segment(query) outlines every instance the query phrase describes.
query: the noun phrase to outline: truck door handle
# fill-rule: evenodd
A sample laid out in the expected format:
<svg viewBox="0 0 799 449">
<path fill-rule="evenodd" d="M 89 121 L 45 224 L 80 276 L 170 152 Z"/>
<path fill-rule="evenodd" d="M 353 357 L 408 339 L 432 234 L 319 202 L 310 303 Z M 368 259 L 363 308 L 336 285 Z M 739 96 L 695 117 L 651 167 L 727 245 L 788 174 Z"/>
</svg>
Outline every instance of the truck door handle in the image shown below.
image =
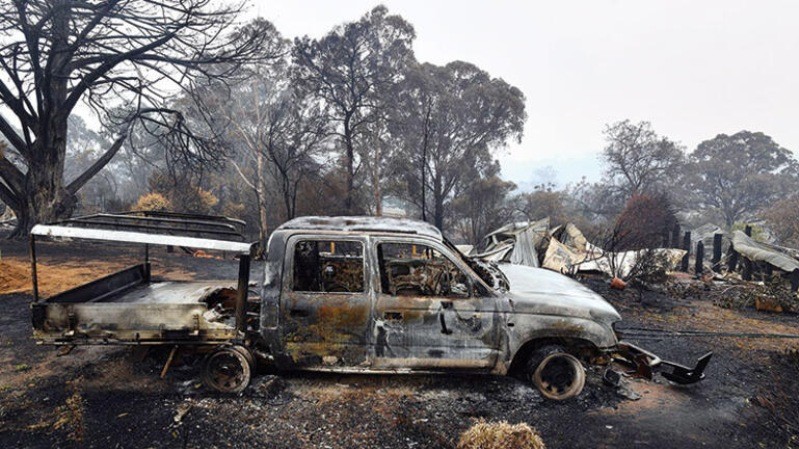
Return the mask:
<svg viewBox="0 0 799 449">
<path fill-rule="evenodd" d="M 447 335 L 451 335 L 452 331 L 447 327 L 444 314 L 443 312 L 439 314 L 439 316 L 441 327 L 441 333 Z"/>
<path fill-rule="evenodd" d="M 400 312 L 390 311 L 386 311 L 388 312 L 384 312 L 384 319 L 394 321 L 399 321 L 403 320 L 403 314 Z"/>
<path fill-rule="evenodd" d="M 309 311 L 304 309 L 290 309 L 290 316 L 295 317 L 308 317 L 309 315 Z"/>
<path fill-rule="evenodd" d="M 439 313 L 439 318 L 441 326 L 441 333 L 447 335 L 451 335 L 453 330 L 448 329 L 445 319 L 445 315 L 444 310 L 451 309 L 454 307 L 452 301 L 442 301 L 441 303 L 442 309 Z"/>
</svg>

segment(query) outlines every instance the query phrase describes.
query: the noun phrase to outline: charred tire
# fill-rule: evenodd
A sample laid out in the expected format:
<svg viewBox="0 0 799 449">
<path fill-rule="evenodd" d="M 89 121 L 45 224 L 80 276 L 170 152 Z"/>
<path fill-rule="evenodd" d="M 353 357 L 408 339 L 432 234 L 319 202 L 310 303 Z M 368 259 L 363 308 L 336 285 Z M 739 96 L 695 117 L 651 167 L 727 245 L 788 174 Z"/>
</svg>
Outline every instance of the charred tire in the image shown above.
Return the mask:
<svg viewBox="0 0 799 449">
<path fill-rule="evenodd" d="M 527 363 L 525 373 L 528 378 L 544 397 L 553 400 L 565 400 L 577 396 L 583 389 L 585 382 L 585 371 L 579 359 L 568 353 L 561 346 L 549 345 L 538 349 L 531 356 Z"/>
<path fill-rule="evenodd" d="M 242 354 L 248 362 L 250 366 L 251 372 L 255 372 L 256 366 L 256 360 L 251 350 L 243 346 L 239 345 L 235 345 L 230 348 Z"/>
<path fill-rule="evenodd" d="M 237 394 L 242 392 L 248 385 L 251 379 L 252 371 L 252 358 L 248 358 L 243 351 L 250 352 L 244 348 L 240 348 L 236 346 L 227 346 L 216 349 L 205 358 L 202 374 L 203 383 L 208 387 L 223 393 L 230 393 Z"/>
</svg>

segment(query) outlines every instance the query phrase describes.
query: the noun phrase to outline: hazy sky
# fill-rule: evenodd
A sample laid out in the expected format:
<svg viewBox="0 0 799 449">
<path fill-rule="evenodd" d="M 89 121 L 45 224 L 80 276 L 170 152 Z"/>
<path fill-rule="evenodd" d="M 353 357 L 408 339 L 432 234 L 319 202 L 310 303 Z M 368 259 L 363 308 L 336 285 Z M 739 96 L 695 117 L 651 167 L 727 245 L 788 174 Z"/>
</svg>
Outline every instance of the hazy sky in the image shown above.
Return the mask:
<svg viewBox="0 0 799 449">
<path fill-rule="evenodd" d="M 602 133 L 605 124 L 624 119 L 651 121 L 656 131 L 692 149 L 700 142 L 721 133 L 731 134 L 743 129 L 766 132 L 784 147 L 799 152 L 799 1 L 684 0 L 501 1 L 387 0 L 381 3 L 413 24 L 418 35 L 414 46 L 418 60 L 442 65 L 453 60 L 466 60 L 520 88 L 526 94 L 528 119 L 522 145 L 512 144 L 500 157 L 505 177 L 519 183 L 539 180 L 542 167 L 552 166 L 561 184 L 578 180 L 583 174 L 595 180 L 602 171 L 596 156 L 604 145 Z M 286 37 L 305 35 L 318 38 L 339 23 L 357 19 L 380 1 L 269 0 L 255 4 L 252 12 L 271 20 Z"/>
</svg>

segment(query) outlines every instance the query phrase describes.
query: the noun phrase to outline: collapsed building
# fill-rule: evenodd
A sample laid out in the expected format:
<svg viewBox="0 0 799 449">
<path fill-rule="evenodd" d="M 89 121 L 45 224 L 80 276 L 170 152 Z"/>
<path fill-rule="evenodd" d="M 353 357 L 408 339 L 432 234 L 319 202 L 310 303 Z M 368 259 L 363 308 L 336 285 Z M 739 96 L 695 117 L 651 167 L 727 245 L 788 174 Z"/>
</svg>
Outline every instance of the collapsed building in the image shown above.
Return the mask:
<svg viewBox="0 0 799 449">
<path fill-rule="evenodd" d="M 644 256 L 663 264 L 663 270 L 672 270 L 686 254 L 686 250 L 670 248 L 658 248 L 629 251 L 617 251 L 607 250 L 590 242 L 578 227 L 571 223 L 560 226 L 550 227 L 549 217 L 537 221 L 513 223 L 502 227 L 488 234 L 479 245 L 469 255 L 489 262 L 504 262 L 544 268 L 565 274 L 574 275 L 578 273 L 602 273 L 612 277 L 625 278 L 629 276 Z"/>
<path fill-rule="evenodd" d="M 627 251 L 614 251 L 612 241 L 607 249 L 590 242 L 573 223 L 552 227 L 548 217 L 537 221 L 511 223 L 488 234 L 477 247 L 471 249 L 469 256 L 491 262 L 502 262 L 543 268 L 569 275 L 594 274 L 625 280 L 638 276 L 644 271 L 658 270 L 662 273 L 681 271 L 705 281 L 779 284 L 784 292 L 790 292 L 790 303 L 796 302 L 796 293 L 799 288 L 799 250 L 758 241 L 751 237 L 751 226 L 745 231 L 726 232 L 716 224 L 705 224 L 680 236 L 676 230 L 670 246 L 683 246 L 679 248 L 670 247 L 650 248 Z M 706 259 L 705 248 L 712 255 Z"/>
</svg>

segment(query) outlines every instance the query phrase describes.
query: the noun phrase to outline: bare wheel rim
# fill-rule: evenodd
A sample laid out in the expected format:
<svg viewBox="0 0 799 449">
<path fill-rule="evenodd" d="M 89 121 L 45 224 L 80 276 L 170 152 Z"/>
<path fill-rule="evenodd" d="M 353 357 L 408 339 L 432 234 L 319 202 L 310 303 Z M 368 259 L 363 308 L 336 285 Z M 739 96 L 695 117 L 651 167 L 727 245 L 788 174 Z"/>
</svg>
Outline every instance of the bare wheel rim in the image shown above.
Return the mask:
<svg viewBox="0 0 799 449">
<path fill-rule="evenodd" d="M 249 361 L 238 351 L 232 348 L 225 348 L 212 353 L 207 360 L 205 368 L 204 377 L 207 385 L 223 393 L 237 393 L 243 391 L 246 387 L 250 380 L 251 372 Z"/>
<path fill-rule="evenodd" d="M 549 399 L 560 400 L 568 399 L 577 395 L 582 391 L 585 381 L 585 373 L 581 364 L 577 358 L 567 353 L 555 353 L 549 355 L 543 359 L 536 369 L 532 377 L 533 382 L 542 394 Z"/>
</svg>

